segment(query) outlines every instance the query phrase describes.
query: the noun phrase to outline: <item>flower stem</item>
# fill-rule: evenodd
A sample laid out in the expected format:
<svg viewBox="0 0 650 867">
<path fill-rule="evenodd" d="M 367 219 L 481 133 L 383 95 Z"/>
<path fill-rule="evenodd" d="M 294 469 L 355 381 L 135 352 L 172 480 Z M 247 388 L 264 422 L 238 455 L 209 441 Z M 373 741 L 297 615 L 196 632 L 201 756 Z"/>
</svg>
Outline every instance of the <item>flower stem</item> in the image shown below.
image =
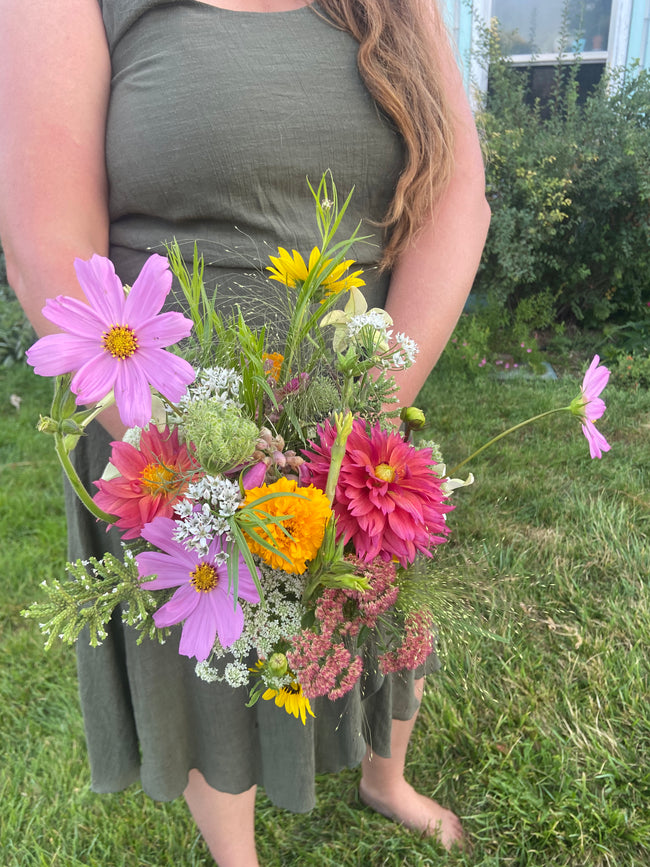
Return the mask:
<svg viewBox="0 0 650 867">
<path fill-rule="evenodd" d="M 64 471 L 76 495 L 91 513 L 100 520 L 102 520 L 109 524 L 113 524 L 117 520 L 117 516 L 109 514 L 100 509 L 94 502 L 82 483 L 70 459 L 69 454 L 65 447 L 63 435 L 57 433 L 55 436 L 55 450 Z"/>
<path fill-rule="evenodd" d="M 452 477 L 462 467 L 482 452 L 506 436 L 527 425 L 543 418 L 559 412 L 571 411 L 570 406 L 565 406 L 546 411 L 540 414 L 534 416 L 504 431 L 491 439 L 465 459 L 448 471 L 447 476 Z"/>
<path fill-rule="evenodd" d="M 329 500 L 331 506 L 333 506 L 336 489 L 343 459 L 345 455 L 347 440 L 351 432 L 353 423 L 352 413 L 348 410 L 346 414 L 342 413 L 335 413 L 334 417 L 337 430 L 337 436 L 331 448 L 331 452 L 330 465 L 326 484 L 325 493 Z"/>
</svg>

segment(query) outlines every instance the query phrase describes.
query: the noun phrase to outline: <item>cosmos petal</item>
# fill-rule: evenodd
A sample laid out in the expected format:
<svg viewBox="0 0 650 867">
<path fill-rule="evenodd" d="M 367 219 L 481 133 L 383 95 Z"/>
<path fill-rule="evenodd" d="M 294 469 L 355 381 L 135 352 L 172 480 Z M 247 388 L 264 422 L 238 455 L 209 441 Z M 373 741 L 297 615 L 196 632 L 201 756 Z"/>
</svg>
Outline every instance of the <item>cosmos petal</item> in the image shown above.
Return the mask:
<svg viewBox="0 0 650 867">
<path fill-rule="evenodd" d="M 65 331 L 72 334 L 92 340 L 99 346 L 103 332 L 106 330 L 106 325 L 90 306 L 74 298 L 66 296 L 58 296 L 54 299 L 48 299 L 42 311 L 45 318 Z"/>
<path fill-rule="evenodd" d="M 123 286 L 116 274 L 113 264 L 109 259 L 95 254 L 89 260 L 75 259 L 74 266 L 79 283 L 91 306 L 100 318 L 108 327 L 118 324 L 125 324 L 124 318 L 124 310 L 125 298 Z"/>
<path fill-rule="evenodd" d="M 134 328 L 159 313 L 172 286 L 172 276 L 168 260 L 163 256 L 153 253 L 145 262 L 129 293 L 126 297 L 124 308 L 125 320 Z"/>
<path fill-rule="evenodd" d="M 91 404 L 101 400 L 109 394 L 114 386 L 115 378 L 118 371 L 116 359 L 106 352 L 101 352 L 87 360 L 79 369 L 71 381 L 71 389 L 77 396 L 77 402 Z"/>
<path fill-rule="evenodd" d="M 138 342 L 141 348 L 163 349 L 180 341 L 189 335 L 193 326 L 192 320 L 185 317 L 181 314 L 176 312 L 166 312 L 158 315 L 140 323 L 137 327 Z"/>
<path fill-rule="evenodd" d="M 45 336 L 37 340 L 26 352 L 28 362 L 34 369 L 36 374 L 42 376 L 56 376 L 75 371 L 84 365 L 90 356 L 98 353 L 98 347 L 85 338 L 68 334 L 54 334 Z"/>
<path fill-rule="evenodd" d="M 199 605 L 202 594 L 196 591 L 191 584 L 187 583 L 179 587 L 171 599 L 155 612 L 153 617 L 157 627 L 171 626 L 188 619 Z"/>
</svg>

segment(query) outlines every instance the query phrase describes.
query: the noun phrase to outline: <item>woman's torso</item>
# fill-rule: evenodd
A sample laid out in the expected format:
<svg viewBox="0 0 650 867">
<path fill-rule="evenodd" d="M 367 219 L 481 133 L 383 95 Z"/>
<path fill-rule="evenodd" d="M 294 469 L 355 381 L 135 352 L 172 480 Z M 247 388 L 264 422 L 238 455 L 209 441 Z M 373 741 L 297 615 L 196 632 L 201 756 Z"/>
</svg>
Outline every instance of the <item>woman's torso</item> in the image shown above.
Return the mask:
<svg viewBox="0 0 650 867">
<path fill-rule="evenodd" d="M 331 169 L 341 197 L 356 187 L 344 229 L 348 233 L 363 219 L 363 234 L 374 234 L 373 244 L 356 244 L 353 255 L 367 268 L 377 264 L 381 232 L 371 222 L 382 220 L 403 161 L 400 137 L 378 109 L 361 80 L 356 63 L 357 43 L 308 7 L 273 13 L 231 11 L 192 0 L 104 0 L 102 7 L 112 59 L 113 74 L 106 140 L 110 192 L 111 254 L 125 283 L 132 281 L 149 252 L 176 237 L 189 257 L 196 238 L 208 264 L 207 276 L 240 300 L 240 285 L 251 284 L 247 274 L 265 265 L 278 246 L 298 249 L 305 257 L 318 241 L 313 200 L 306 181 L 316 185 L 325 169 Z M 370 305 L 383 303 L 387 280 L 368 274 Z"/>
</svg>

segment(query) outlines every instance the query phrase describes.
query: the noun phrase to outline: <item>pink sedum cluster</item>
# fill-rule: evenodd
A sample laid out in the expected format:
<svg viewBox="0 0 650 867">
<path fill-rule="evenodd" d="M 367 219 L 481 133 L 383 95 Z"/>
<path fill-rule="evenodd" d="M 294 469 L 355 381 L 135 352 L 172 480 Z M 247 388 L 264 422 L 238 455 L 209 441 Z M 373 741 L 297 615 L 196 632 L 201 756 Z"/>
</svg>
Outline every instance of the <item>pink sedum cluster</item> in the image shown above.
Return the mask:
<svg viewBox="0 0 650 867">
<path fill-rule="evenodd" d="M 401 671 L 405 669 L 412 670 L 423 664 L 433 650 L 434 642 L 431 620 L 427 612 L 417 612 L 409 615 L 406 619 L 404 627 L 405 632 L 402 644 L 398 648 L 380 655 L 379 660 L 380 668 L 384 674 Z"/>
<path fill-rule="evenodd" d="M 290 665 L 299 680 L 305 695 L 310 699 L 323 696 L 335 701 L 351 690 L 359 679 L 363 669 L 362 657 L 348 650 L 343 639 L 357 637 L 362 628 L 374 629 L 382 616 L 387 614 L 396 601 L 399 591 L 396 581 L 395 563 L 378 560 L 369 565 L 354 557 L 348 557 L 357 574 L 369 578 L 369 589 L 364 592 L 329 588 L 324 591 L 316 604 L 315 614 L 320 630 L 318 634 L 309 629 L 303 630 L 294 640 L 294 649 L 286 655 Z M 415 668 L 431 651 L 434 642 L 430 630 L 424 635 L 424 619 L 411 627 L 408 620 L 405 640 L 398 650 L 383 655 L 380 659 L 383 672 L 398 670 L 392 666 L 397 658 L 401 661 L 400 668 Z"/>
</svg>

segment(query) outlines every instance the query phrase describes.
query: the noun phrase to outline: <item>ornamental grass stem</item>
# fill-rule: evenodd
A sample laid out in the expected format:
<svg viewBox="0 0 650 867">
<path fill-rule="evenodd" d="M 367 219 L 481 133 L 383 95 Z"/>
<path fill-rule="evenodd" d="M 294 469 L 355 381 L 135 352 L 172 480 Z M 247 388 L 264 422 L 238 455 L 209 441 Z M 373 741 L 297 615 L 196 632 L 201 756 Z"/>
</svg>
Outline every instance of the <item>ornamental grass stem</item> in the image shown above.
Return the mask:
<svg viewBox="0 0 650 867">
<path fill-rule="evenodd" d="M 450 477 L 454 476 L 458 470 L 482 452 L 503 438 L 521 428 L 531 423 L 559 412 L 571 411 L 571 406 L 565 406 L 546 411 L 521 422 L 492 438 L 482 446 L 448 471 L 447 475 Z"/>
</svg>

